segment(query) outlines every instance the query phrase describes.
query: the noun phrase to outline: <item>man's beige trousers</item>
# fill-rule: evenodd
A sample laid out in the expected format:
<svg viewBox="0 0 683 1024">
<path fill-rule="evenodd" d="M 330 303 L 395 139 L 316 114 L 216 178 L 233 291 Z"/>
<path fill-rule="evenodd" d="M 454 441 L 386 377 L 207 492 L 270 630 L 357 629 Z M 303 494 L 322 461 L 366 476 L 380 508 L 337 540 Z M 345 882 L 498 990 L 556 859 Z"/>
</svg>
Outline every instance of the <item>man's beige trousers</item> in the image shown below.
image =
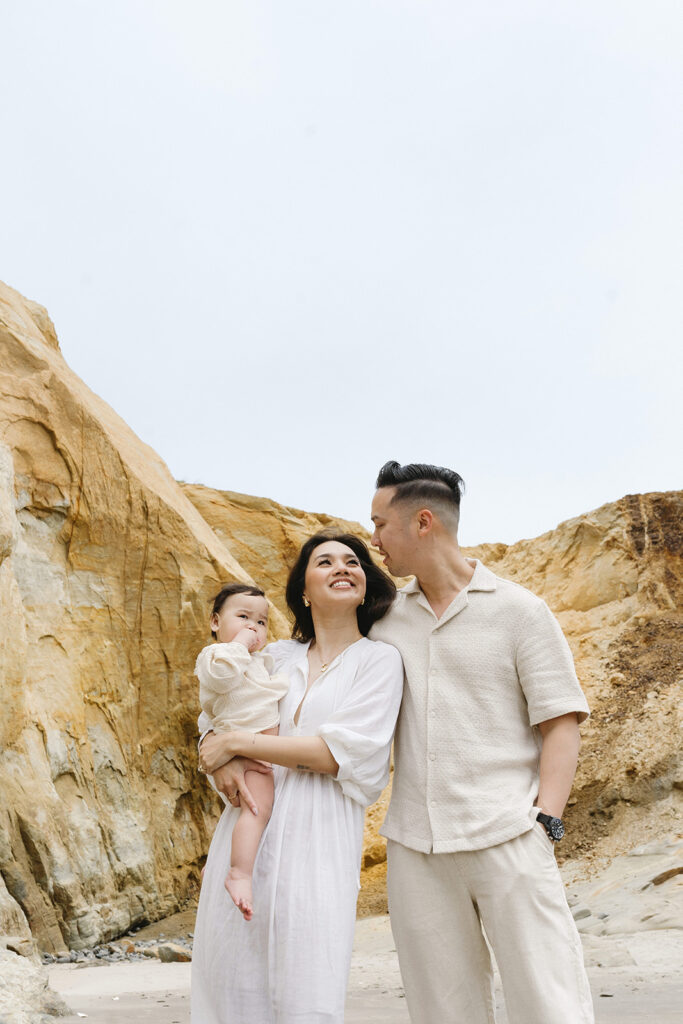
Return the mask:
<svg viewBox="0 0 683 1024">
<path fill-rule="evenodd" d="M 594 1024 L 592 1000 L 583 962 L 581 941 L 570 911 L 550 840 L 539 825 L 515 839 L 487 849 L 443 854 L 422 854 L 390 840 L 388 844 L 388 887 L 390 916 L 412 1024 L 495 1024 L 492 966 L 483 926 L 500 971 L 509 1024 Z"/>
</svg>

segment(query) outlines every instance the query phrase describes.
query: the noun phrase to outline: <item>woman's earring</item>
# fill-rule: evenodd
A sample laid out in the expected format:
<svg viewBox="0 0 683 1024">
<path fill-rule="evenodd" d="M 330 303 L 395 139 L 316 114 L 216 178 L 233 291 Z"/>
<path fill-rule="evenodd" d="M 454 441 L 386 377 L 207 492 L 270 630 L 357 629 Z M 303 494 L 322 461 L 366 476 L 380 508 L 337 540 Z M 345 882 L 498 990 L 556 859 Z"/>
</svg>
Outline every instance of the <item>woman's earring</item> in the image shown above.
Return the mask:
<svg viewBox="0 0 683 1024">
<path fill-rule="evenodd" d="M 303 603 L 306 608 L 310 608 L 310 602 L 304 594 L 303 599 Z"/>
<path fill-rule="evenodd" d="M 364 596 L 361 601 L 360 604 L 361 606 L 365 604 L 365 596 Z"/>
</svg>

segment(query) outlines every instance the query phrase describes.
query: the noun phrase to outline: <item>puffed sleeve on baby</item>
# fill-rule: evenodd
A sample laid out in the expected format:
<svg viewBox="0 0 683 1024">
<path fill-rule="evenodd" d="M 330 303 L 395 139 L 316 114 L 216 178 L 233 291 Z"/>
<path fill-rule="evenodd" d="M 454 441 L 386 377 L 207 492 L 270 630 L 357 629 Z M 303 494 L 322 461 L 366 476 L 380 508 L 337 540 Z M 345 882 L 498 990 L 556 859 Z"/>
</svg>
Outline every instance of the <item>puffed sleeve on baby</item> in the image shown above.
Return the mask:
<svg viewBox="0 0 683 1024">
<path fill-rule="evenodd" d="M 379 642 L 372 642 L 357 669 L 356 675 L 343 702 L 320 729 L 318 733 L 325 741 L 339 766 L 337 778 L 345 795 L 366 806 L 376 801 L 388 782 L 391 745 L 402 696 L 403 678 L 403 665 L 399 652 L 389 645 Z"/>
<path fill-rule="evenodd" d="M 248 649 L 242 644 L 237 642 L 209 644 L 198 655 L 195 667 L 195 673 L 203 689 L 215 693 L 228 693 L 243 677 L 245 670 L 250 666 L 251 658 Z"/>
</svg>

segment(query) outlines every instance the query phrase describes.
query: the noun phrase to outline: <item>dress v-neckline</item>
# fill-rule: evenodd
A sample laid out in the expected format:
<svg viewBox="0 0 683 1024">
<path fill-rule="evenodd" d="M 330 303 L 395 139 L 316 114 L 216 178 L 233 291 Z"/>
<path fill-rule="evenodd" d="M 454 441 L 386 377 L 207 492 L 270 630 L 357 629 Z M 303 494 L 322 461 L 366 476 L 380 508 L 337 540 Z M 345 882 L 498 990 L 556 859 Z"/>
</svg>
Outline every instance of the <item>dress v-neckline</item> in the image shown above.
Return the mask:
<svg viewBox="0 0 683 1024">
<path fill-rule="evenodd" d="M 320 672 L 318 676 L 311 682 L 309 682 L 310 668 L 310 664 L 308 660 L 308 655 L 312 641 L 308 641 L 302 661 L 306 665 L 304 675 L 306 683 L 305 691 L 298 705 L 292 720 L 295 728 L 298 728 L 302 709 L 305 702 L 310 692 L 319 682 L 323 676 L 329 676 L 332 669 L 341 658 L 352 648 L 366 638 L 361 636 L 346 647 L 331 661 L 324 672 Z"/>
</svg>

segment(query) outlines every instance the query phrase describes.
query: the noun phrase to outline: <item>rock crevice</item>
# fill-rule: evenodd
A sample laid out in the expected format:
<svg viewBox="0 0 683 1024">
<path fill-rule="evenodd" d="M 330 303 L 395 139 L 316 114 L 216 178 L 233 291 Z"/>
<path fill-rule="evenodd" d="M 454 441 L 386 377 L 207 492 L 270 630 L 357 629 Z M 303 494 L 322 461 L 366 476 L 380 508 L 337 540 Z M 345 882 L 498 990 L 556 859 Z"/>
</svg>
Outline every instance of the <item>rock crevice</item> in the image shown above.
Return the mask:
<svg viewBox="0 0 683 1024">
<path fill-rule="evenodd" d="M 206 642 L 209 598 L 227 580 L 252 580 L 265 587 L 273 603 L 271 636 L 288 635 L 284 587 L 289 564 L 304 539 L 327 526 L 367 535 L 358 524 L 281 506 L 272 501 L 174 481 L 164 462 L 66 366 L 47 312 L 0 283 L 0 663 L 3 703 L 0 719 L 0 931 L 51 952 L 92 947 L 176 910 L 197 892 L 200 870 L 221 805 L 196 770 L 197 688 L 192 673 L 197 650 Z M 562 524 L 543 536 L 512 545 L 490 544 L 473 550 L 496 574 L 518 581 L 546 599 L 568 636 L 594 714 L 584 728 L 582 759 L 569 812 L 567 854 L 584 852 L 606 836 L 623 833 L 626 850 L 634 814 L 680 787 L 675 686 L 680 681 L 683 643 L 683 492 L 630 496 Z M 378 832 L 387 794 L 368 814 L 361 910 L 383 910 L 384 845 Z"/>
</svg>

